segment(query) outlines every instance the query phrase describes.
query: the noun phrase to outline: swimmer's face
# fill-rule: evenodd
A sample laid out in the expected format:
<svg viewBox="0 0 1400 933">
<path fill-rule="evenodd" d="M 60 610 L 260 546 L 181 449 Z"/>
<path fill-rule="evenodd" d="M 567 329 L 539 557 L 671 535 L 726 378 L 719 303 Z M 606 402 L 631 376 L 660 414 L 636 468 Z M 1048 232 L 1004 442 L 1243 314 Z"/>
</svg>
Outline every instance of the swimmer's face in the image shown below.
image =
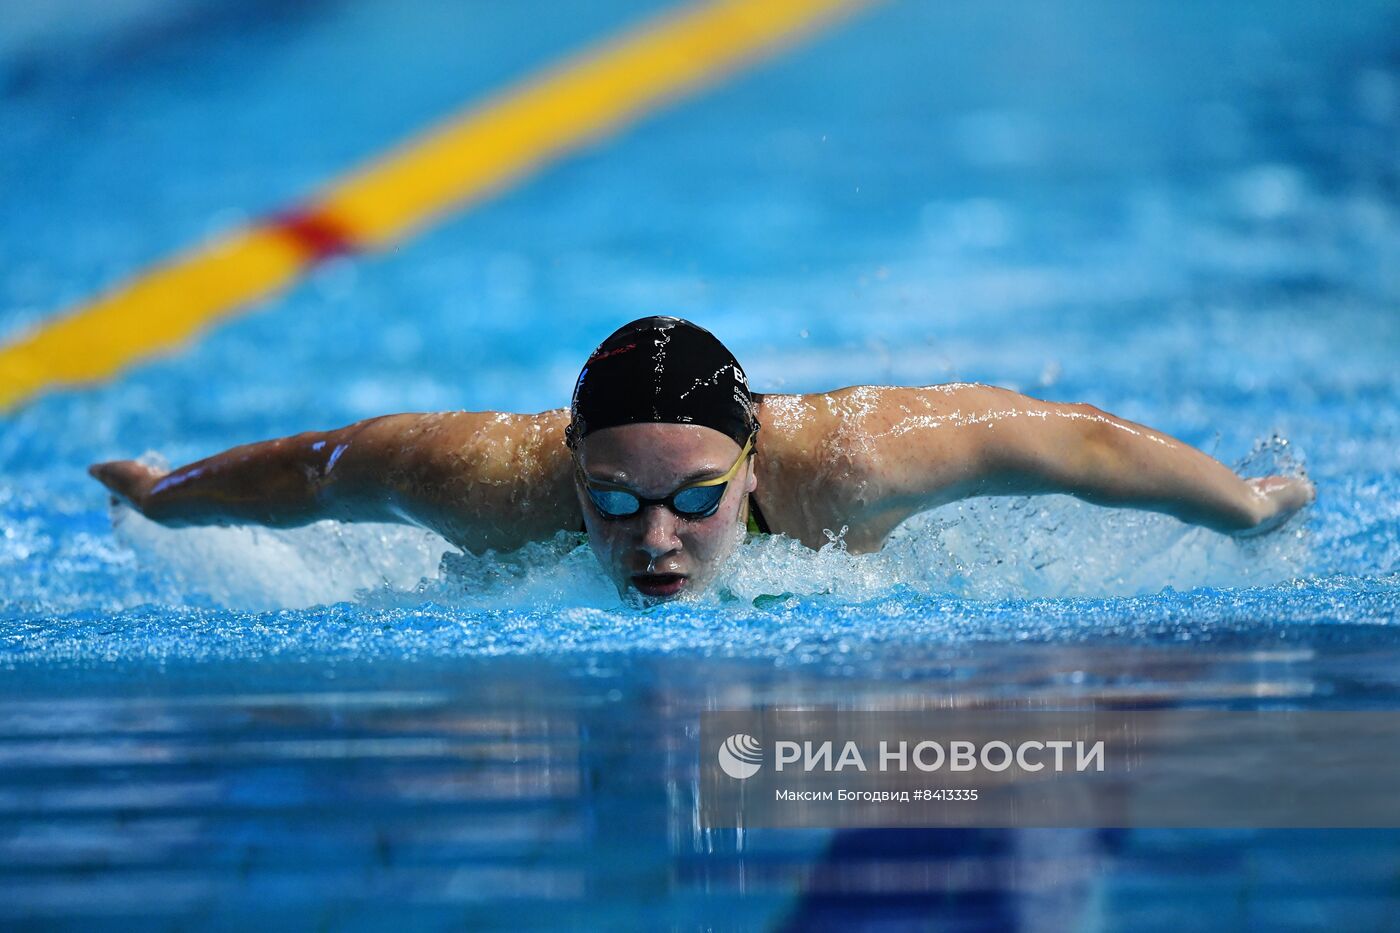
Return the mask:
<svg viewBox="0 0 1400 933">
<path fill-rule="evenodd" d="M 741 521 L 746 519 L 745 505 L 756 484 L 751 456 L 731 479 L 715 513 L 704 518 L 686 519 L 663 505 L 646 505 L 633 516 L 611 520 L 603 518 L 578 479 L 575 484 L 592 548 L 621 594 L 635 593 L 659 601 L 706 589 L 742 539 Z M 723 476 L 739 455 L 742 448 L 726 435 L 709 428 L 691 424 L 630 424 L 601 430 L 587 436 L 578 447 L 583 472 L 591 479 L 618 485 L 644 498 L 664 498 L 686 483 Z"/>
</svg>

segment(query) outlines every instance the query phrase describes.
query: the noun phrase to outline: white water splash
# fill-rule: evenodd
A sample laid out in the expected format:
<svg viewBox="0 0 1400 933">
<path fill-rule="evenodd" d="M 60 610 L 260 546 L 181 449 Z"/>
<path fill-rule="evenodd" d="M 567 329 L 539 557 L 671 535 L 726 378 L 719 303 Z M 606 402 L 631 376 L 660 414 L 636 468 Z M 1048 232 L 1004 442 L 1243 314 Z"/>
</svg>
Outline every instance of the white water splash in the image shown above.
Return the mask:
<svg viewBox="0 0 1400 933">
<path fill-rule="evenodd" d="M 436 577 L 442 554 L 451 549 L 445 540 L 428 531 L 401 525 L 320 523 L 289 531 L 247 527 L 168 529 L 150 521 L 123 505 L 113 508 L 114 531 L 120 542 L 135 551 L 140 564 L 166 579 L 165 593 L 201 594 L 219 605 L 236 609 L 298 608 L 353 599 L 358 593 L 385 588 L 410 590 L 426 577 Z"/>
</svg>

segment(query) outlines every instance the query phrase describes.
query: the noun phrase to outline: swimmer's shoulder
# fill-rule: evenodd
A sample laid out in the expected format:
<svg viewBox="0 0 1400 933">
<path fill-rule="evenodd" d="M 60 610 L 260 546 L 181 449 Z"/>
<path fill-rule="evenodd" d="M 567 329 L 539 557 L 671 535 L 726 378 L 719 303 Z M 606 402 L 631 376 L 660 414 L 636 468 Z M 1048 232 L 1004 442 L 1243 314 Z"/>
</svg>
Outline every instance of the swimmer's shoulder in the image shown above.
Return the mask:
<svg viewBox="0 0 1400 933">
<path fill-rule="evenodd" d="M 429 484 L 459 480 L 484 481 L 503 480 L 522 475 L 534 480 L 536 473 L 552 476 L 567 475 L 569 457 L 563 434 L 569 417 L 566 409 L 556 409 L 534 414 L 464 410 L 401 413 L 370 419 L 346 429 L 347 441 L 384 452 L 373 463 Z"/>
<path fill-rule="evenodd" d="M 900 437 L 911 429 L 955 420 L 969 412 L 996 411 L 1024 398 L 1013 391 L 980 383 L 956 382 L 921 386 L 853 385 L 819 393 L 759 396 L 760 420 L 764 427 L 760 435 L 760 447 L 767 440 L 771 453 L 818 460 L 824 454 L 873 447 L 860 441 L 878 442 Z"/>
<path fill-rule="evenodd" d="M 918 387 L 854 385 L 819 393 L 759 396 L 760 430 L 757 448 L 758 489 L 755 494 L 771 527 L 816 548 L 827 542 L 826 531 L 849 527 L 848 545 L 855 551 L 878 549 L 889 529 L 870 516 L 870 503 L 878 497 L 890 471 L 908 459 L 945 462 L 952 468 L 963 458 L 956 441 L 940 434 L 940 443 L 910 443 L 916 425 L 941 423 L 968 400 L 994 388 L 961 383 Z"/>
<path fill-rule="evenodd" d="M 761 426 L 756 444 L 755 468 L 758 481 L 754 496 L 771 531 L 792 537 L 811 547 L 819 547 L 827 541 L 825 528 L 840 527 L 841 509 L 835 501 L 849 488 L 845 471 L 834 468 L 837 458 L 833 445 L 841 430 L 840 418 L 827 393 L 808 394 L 764 394 L 756 398 Z"/>
<path fill-rule="evenodd" d="M 908 415 L 913 407 L 924 410 L 943 401 L 948 386 L 911 387 L 872 385 L 853 385 L 818 393 L 796 394 L 767 394 L 756 396 L 761 424 L 758 449 L 801 468 L 823 461 L 852 441 L 881 434 L 897 419 Z"/>
<path fill-rule="evenodd" d="M 439 468 L 452 474 L 441 479 L 454 483 L 489 484 L 500 488 L 503 494 L 519 502 L 551 501 L 562 498 L 560 491 L 571 486 L 571 458 L 565 442 L 565 428 L 569 421 L 568 409 L 553 409 L 533 414 L 490 411 L 486 412 L 453 411 L 427 416 L 420 436 L 432 449 L 431 453 Z"/>
<path fill-rule="evenodd" d="M 506 551 L 534 540 L 545 540 L 561 529 L 577 528 L 581 516 L 572 483 L 571 459 L 563 438 L 568 419 L 567 408 L 532 414 L 491 411 L 449 411 L 386 416 L 370 429 L 382 435 L 378 442 L 396 448 L 387 464 L 398 510 L 408 518 L 433 529 L 457 545 L 475 551 L 488 547 Z"/>
</svg>

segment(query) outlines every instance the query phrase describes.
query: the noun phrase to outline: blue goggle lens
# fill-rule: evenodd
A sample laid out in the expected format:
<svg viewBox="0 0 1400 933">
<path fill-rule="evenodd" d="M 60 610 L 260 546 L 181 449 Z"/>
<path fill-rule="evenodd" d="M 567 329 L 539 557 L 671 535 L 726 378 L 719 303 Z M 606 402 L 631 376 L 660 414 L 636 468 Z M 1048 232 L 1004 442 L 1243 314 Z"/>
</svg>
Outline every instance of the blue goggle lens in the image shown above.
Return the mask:
<svg viewBox="0 0 1400 933">
<path fill-rule="evenodd" d="M 727 484 L 711 486 L 691 487 L 677 493 L 671 500 L 675 511 L 683 515 L 703 516 L 711 513 L 716 509 L 726 490 Z"/>
<path fill-rule="evenodd" d="M 714 513 L 728 488 L 726 483 L 721 485 L 693 487 L 681 490 L 665 502 L 680 516 L 688 518 L 702 518 Z M 636 495 L 622 490 L 600 489 L 589 486 L 587 491 L 593 503 L 600 513 L 609 518 L 622 518 L 638 514 L 643 503 Z"/>
<path fill-rule="evenodd" d="M 596 508 L 604 515 L 610 517 L 623 517 L 632 515 L 638 512 L 640 508 L 640 502 L 636 496 L 620 490 L 602 490 L 588 487 L 587 491 Z"/>
</svg>

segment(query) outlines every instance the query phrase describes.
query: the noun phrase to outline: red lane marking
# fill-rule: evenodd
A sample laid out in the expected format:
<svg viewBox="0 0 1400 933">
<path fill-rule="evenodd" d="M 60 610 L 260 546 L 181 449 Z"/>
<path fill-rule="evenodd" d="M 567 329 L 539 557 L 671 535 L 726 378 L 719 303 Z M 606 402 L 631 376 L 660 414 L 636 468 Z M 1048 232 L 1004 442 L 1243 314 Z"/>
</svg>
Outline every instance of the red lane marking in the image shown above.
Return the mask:
<svg viewBox="0 0 1400 933">
<path fill-rule="evenodd" d="M 334 220 L 313 210 L 285 214 L 273 219 L 269 226 L 288 237 L 305 253 L 311 262 L 317 262 L 333 256 L 348 254 L 357 250 L 351 233 Z"/>
</svg>

